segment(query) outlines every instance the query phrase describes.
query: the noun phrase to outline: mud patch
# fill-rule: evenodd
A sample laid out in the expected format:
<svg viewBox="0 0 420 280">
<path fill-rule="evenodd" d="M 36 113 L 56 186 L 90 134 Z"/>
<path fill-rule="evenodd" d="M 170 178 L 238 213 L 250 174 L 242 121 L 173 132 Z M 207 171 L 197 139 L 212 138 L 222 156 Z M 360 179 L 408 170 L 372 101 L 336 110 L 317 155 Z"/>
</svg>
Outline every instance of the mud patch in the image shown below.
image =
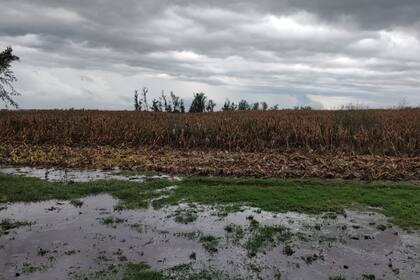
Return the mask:
<svg viewBox="0 0 420 280">
<path fill-rule="evenodd" d="M 281 275 L 281 279 L 325 279 L 342 275 L 346 279 L 359 279 L 366 275 L 373 275 L 378 279 L 418 279 L 420 275 L 420 235 L 418 231 L 408 232 L 388 223 L 387 218 L 375 212 L 346 211 L 343 215 L 311 215 L 295 213 L 278 214 L 247 208 L 221 216 L 214 213 L 220 208 L 197 205 L 182 205 L 153 209 L 113 211 L 119 201 L 108 195 L 84 197 L 77 202 L 51 200 L 46 202 L 9 204 L 0 213 L 0 220 L 29 222 L 31 226 L 15 227 L 9 234 L 0 236 L 0 279 L 11 279 L 17 276 L 21 279 L 76 279 L 108 277 L 112 279 L 121 279 L 129 263 L 146 264 L 154 271 L 167 271 L 174 268 L 188 266 L 191 271 L 213 271 L 233 278 L 248 279 L 275 279 Z M 176 221 L 176 213 L 187 213 L 188 223 Z M 189 213 L 194 213 L 194 219 L 189 219 Z"/>
<path fill-rule="evenodd" d="M 147 147 L 135 148 L 93 147 L 71 147 L 60 145 L 46 145 L 40 146 L 27 144 L 21 145 L 15 142 L 11 144 L 0 144 L 0 163 L 5 165 L 26 166 L 44 166 L 60 168 L 72 168 L 109 169 L 118 166 L 125 169 L 143 171 L 156 171 L 170 174 L 228 176 L 296 178 L 337 178 L 367 180 L 390 180 L 394 181 L 409 180 L 420 182 L 420 155 L 408 156 L 404 155 L 392 156 L 365 155 L 354 155 L 354 153 L 329 152 L 325 150 L 321 152 L 283 149 L 279 151 L 242 152 L 213 149 L 183 149 Z"/>
<path fill-rule="evenodd" d="M 85 170 L 65 169 L 43 168 L 21 167 L 13 168 L 15 167 L 4 167 L 0 169 L 0 173 L 18 175 L 34 177 L 46 180 L 52 182 L 86 182 L 98 180 L 118 180 L 138 182 L 142 182 L 146 179 L 167 179 L 180 180 L 180 178 L 175 176 L 152 174 L 148 175 L 132 172 L 122 171 L 118 169 L 108 170 Z"/>
</svg>

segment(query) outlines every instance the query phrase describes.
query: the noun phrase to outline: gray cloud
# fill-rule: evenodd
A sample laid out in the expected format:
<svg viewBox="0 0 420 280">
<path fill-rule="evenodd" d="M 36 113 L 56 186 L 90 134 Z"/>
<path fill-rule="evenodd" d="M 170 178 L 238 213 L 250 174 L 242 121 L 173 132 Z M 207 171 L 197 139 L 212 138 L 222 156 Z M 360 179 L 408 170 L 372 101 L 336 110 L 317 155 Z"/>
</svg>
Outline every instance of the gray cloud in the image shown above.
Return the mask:
<svg viewBox="0 0 420 280">
<path fill-rule="evenodd" d="M 420 1 L 362 0 L 346 1 L 328 0 L 293 0 L 231 1 L 207 1 L 165 0 L 147 1 L 77 0 L 71 1 L 49 0 L 0 0 L 0 48 L 11 44 L 23 61 L 15 67 L 19 80 L 18 87 L 24 95 L 19 100 L 25 108 L 82 107 L 116 109 L 131 108 L 131 92 L 136 87 L 149 86 L 156 97 L 161 89 L 173 90 L 187 99 L 195 91 L 207 91 L 210 96 L 220 103 L 226 98 L 235 99 L 246 98 L 253 102 L 263 100 L 287 106 L 313 104 L 326 107 L 334 107 L 348 102 L 363 103 L 373 106 L 390 106 L 405 98 L 412 105 L 420 105 L 420 79 L 420 36 L 418 32 L 420 25 Z"/>
</svg>

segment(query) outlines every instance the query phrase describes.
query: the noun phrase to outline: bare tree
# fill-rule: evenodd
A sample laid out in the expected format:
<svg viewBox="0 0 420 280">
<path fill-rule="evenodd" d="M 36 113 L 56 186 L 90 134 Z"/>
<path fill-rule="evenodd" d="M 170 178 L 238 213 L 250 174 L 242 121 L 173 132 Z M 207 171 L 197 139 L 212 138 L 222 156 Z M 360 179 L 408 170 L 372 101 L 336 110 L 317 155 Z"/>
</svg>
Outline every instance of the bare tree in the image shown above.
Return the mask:
<svg viewBox="0 0 420 280">
<path fill-rule="evenodd" d="M 178 113 L 181 112 L 181 105 L 182 99 L 180 99 L 180 97 L 175 95 L 173 92 L 170 92 L 170 94 L 172 105 L 172 112 Z"/>
<path fill-rule="evenodd" d="M 212 99 L 209 99 L 207 102 L 206 107 L 206 111 L 209 112 L 214 112 L 214 109 L 216 105 Z"/>
<path fill-rule="evenodd" d="M 152 110 L 155 112 L 161 112 L 162 110 L 162 104 L 161 99 L 153 99 L 152 104 Z"/>
<path fill-rule="evenodd" d="M 149 91 L 147 87 L 143 87 L 142 91 L 143 97 L 143 102 L 145 106 L 145 110 L 148 111 L 149 109 L 149 107 L 147 101 L 147 94 Z"/>
<path fill-rule="evenodd" d="M 168 101 L 165 94 L 163 90 L 162 91 L 162 96 L 161 96 L 163 101 L 163 105 L 165 112 L 172 112 L 172 107 L 170 103 L 169 101 L 168 103 Z"/>
</svg>

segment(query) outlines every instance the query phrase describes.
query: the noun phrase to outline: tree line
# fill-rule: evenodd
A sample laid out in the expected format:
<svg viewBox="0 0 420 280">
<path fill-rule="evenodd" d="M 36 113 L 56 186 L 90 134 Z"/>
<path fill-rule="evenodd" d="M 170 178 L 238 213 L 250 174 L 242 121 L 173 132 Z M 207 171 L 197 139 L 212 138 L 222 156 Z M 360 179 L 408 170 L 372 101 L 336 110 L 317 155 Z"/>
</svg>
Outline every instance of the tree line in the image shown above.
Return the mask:
<svg viewBox="0 0 420 280">
<path fill-rule="evenodd" d="M 183 99 L 176 95 L 171 91 L 168 97 L 163 90 L 161 96 L 152 100 L 151 104 L 148 103 L 147 95 L 149 91 L 148 87 L 143 87 L 141 91 L 139 90 L 134 90 L 134 111 L 141 111 L 165 112 L 176 113 L 183 113 L 187 112 Z M 237 104 L 227 99 L 221 108 L 221 111 L 227 112 L 238 111 L 255 111 L 260 110 L 264 111 L 271 110 L 278 110 L 280 106 L 276 105 L 269 107 L 266 101 L 251 103 L 244 99 L 240 100 Z M 193 99 L 189 108 L 188 112 L 192 113 L 215 112 L 216 103 L 213 100 L 208 98 L 205 93 L 201 92 L 193 94 Z M 311 106 L 305 106 L 303 107 L 295 107 L 294 110 L 311 110 Z"/>
<path fill-rule="evenodd" d="M 187 112 L 183 99 L 176 95 L 171 91 L 168 97 L 163 90 L 161 96 L 152 100 L 151 104 L 148 103 L 147 95 L 149 91 L 148 87 L 143 87 L 141 91 L 137 90 L 134 91 L 134 107 L 135 111 L 143 111 L 164 112 L 179 113 L 183 113 Z M 205 93 L 194 93 L 193 100 L 188 111 L 188 112 L 192 113 L 209 112 L 213 112 L 216 105 L 212 99 L 208 99 Z"/>
</svg>

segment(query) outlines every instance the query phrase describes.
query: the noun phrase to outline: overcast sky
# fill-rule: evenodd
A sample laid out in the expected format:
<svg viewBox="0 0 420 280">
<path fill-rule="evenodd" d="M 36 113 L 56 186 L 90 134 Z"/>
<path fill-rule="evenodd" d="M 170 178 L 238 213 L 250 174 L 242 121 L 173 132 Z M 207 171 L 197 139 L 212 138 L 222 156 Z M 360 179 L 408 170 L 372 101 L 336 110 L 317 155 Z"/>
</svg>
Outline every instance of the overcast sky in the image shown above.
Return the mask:
<svg viewBox="0 0 420 280">
<path fill-rule="evenodd" d="M 24 95 L 17 99 L 22 108 L 65 108 L 132 109 L 133 89 L 145 86 L 150 88 L 150 99 L 159 95 L 162 90 L 175 92 L 189 103 L 193 92 L 204 91 L 220 106 L 227 97 L 234 102 L 242 98 L 252 102 L 265 101 L 285 107 L 300 105 L 331 108 L 350 103 L 363 104 L 375 107 L 398 105 L 404 98 L 409 105 L 420 105 L 420 0 L 281 0 L 238 1 L 214 0 L 151 0 L 147 1 L 131 0 L 0 0 L 0 49 L 10 45 L 21 59 L 13 68 L 18 78 L 17 89 Z"/>
</svg>

